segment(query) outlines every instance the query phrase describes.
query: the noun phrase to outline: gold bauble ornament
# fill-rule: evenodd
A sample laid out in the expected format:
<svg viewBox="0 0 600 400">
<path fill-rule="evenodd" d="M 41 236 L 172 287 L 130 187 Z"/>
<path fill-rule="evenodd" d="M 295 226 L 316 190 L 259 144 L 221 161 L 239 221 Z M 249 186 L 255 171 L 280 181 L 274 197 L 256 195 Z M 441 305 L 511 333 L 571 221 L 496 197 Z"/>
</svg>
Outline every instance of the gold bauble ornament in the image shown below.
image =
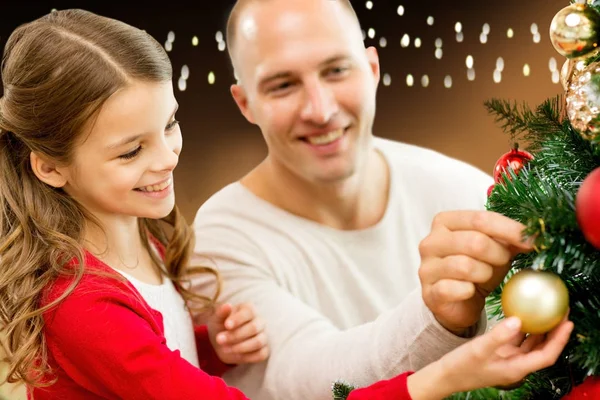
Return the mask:
<svg viewBox="0 0 600 400">
<path fill-rule="evenodd" d="M 598 47 L 600 22 L 600 14 L 592 7 L 586 4 L 576 3 L 568 6 L 559 11 L 552 20 L 550 27 L 550 38 L 553 45 L 558 53 L 568 58 L 572 58 L 585 56 L 593 50 Z"/>
<path fill-rule="evenodd" d="M 561 323 L 569 309 L 569 294 L 566 286 L 559 276 L 550 272 L 527 269 L 519 272 L 512 276 L 504 286 L 501 298 L 502 309 L 506 317 L 516 316 L 522 321 L 521 331 L 530 334 L 542 334 L 550 331 Z"/>
<path fill-rule="evenodd" d="M 582 59 L 566 59 L 561 69 L 560 74 L 561 83 L 565 91 L 568 91 L 570 87 L 572 82 L 580 76 L 582 72 L 586 69 L 587 65 L 586 60 Z M 596 50 L 594 52 L 600 54 L 600 48 Z"/>
<path fill-rule="evenodd" d="M 596 62 L 590 64 L 581 71 L 572 72 L 571 79 L 568 83 L 568 87 L 566 95 L 566 108 L 567 114 L 572 126 L 587 140 L 597 141 L 600 137 L 600 63 Z M 582 63 L 578 62 L 575 67 Z"/>
<path fill-rule="evenodd" d="M 569 59 L 567 59 L 563 65 L 560 72 L 560 80 L 564 90 L 567 91 L 568 89 L 569 83 L 571 79 L 571 76 L 573 68 L 573 60 Z"/>
</svg>

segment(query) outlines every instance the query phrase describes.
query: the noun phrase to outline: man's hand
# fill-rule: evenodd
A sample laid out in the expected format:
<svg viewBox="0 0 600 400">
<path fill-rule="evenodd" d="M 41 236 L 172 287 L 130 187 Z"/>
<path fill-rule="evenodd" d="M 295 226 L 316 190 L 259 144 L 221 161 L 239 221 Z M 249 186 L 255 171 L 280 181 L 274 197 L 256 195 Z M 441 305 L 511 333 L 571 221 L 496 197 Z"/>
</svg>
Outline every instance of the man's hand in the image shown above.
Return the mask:
<svg viewBox="0 0 600 400">
<path fill-rule="evenodd" d="M 443 327 L 462 337 L 467 330 L 478 322 L 485 303 L 485 299 L 503 280 L 510 269 L 511 261 L 517 253 L 532 251 L 532 243 L 523 241 L 522 233 L 525 227 L 523 224 L 497 213 L 486 211 L 453 211 L 439 213 L 434 219 L 431 232 L 420 244 L 421 264 L 419 272 L 424 302 Z"/>
</svg>

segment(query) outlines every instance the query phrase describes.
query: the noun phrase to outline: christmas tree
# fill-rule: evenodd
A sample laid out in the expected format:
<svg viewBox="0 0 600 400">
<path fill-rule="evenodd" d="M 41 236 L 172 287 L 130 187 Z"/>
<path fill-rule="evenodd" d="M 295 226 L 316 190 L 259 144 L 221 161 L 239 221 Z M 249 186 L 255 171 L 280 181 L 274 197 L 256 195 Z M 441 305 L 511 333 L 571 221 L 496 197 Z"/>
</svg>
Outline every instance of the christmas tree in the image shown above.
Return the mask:
<svg viewBox="0 0 600 400">
<path fill-rule="evenodd" d="M 557 52 L 567 58 L 560 74 L 565 92 L 535 108 L 509 101 L 494 99 L 486 102 L 485 106 L 515 143 L 515 147 L 499 159 L 493 170 L 495 183 L 488 191 L 487 208 L 521 222 L 527 227 L 523 235 L 534 239 L 535 251 L 517 256 L 504 282 L 488 298 L 487 307 L 489 318 L 500 319 L 514 314 L 522 319 L 524 329 L 529 333 L 546 333 L 560 322 L 570 307 L 569 318 L 575 325 L 570 341 L 554 366 L 532 374 L 511 388 L 487 388 L 451 395 L 452 400 L 600 399 L 600 46 L 600 0 L 588 0 L 587 3 L 573 3 L 558 12 L 550 24 L 550 37 Z M 337 382 L 332 389 L 334 399 L 346 399 L 353 386 Z"/>
</svg>

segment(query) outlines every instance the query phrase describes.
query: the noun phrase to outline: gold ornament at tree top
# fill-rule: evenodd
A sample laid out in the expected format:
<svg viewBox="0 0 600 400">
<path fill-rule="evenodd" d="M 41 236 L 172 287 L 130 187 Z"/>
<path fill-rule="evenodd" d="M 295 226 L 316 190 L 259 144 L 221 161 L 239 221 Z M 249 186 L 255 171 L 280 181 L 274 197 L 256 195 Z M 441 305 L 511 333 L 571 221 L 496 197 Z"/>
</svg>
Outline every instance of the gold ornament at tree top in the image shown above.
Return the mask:
<svg viewBox="0 0 600 400">
<path fill-rule="evenodd" d="M 568 58 L 572 58 L 585 56 L 598 47 L 600 22 L 600 14 L 592 7 L 586 4 L 576 3 L 568 6 L 559 11 L 552 20 L 550 27 L 550 38 L 553 45 L 558 53 Z"/>
</svg>

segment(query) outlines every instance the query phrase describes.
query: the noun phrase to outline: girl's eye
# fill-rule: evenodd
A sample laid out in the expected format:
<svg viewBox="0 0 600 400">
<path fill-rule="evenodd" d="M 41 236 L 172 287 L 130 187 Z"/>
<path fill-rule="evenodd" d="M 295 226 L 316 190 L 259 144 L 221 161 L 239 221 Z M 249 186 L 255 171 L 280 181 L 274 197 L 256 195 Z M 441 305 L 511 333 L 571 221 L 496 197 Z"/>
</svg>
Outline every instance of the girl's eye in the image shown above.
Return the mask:
<svg viewBox="0 0 600 400">
<path fill-rule="evenodd" d="M 141 146 L 138 146 L 136 149 L 128 153 L 119 156 L 119 158 L 124 159 L 131 159 L 137 156 L 141 150 Z"/>
</svg>

